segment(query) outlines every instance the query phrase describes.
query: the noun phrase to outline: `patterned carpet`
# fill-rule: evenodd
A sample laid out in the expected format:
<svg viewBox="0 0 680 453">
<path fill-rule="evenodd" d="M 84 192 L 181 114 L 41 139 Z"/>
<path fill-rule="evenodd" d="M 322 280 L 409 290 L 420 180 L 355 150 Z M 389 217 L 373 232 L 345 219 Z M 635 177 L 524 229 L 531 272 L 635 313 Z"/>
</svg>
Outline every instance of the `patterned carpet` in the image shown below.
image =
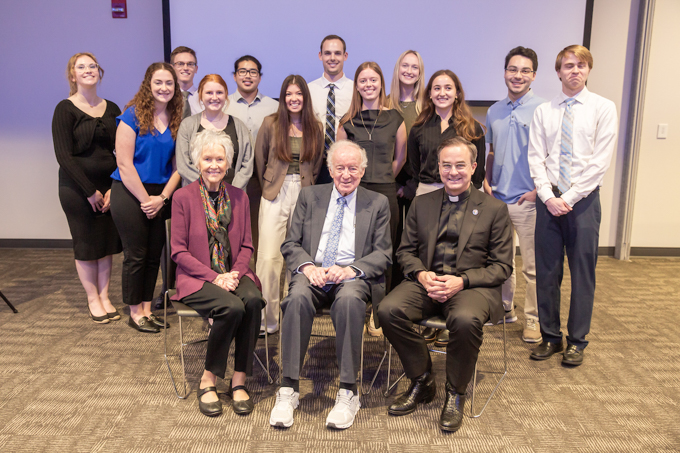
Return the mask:
<svg viewBox="0 0 680 453">
<path fill-rule="evenodd" d="M 239 417 L 230 410 L 230 398 L 221 394 L 226 412 L 213 420 L 200 414 L 194 391 L 202 371 L 205 343 L 188 346 L 186 359 L 191 393 L 187 401 L 176 398 L 163 357 L 163 335 L 138 334 L 126 325 L 127 318 L 104 326 L 89 321 L 84 292 L 77 279 L 71 251 L 64 250 L 34 250 L 0 249 L 0 289 L 20 311 L 15 315 L 0 300 L 0 452 L 296 452 L 300 451 L 443 452 L 564 452 L 680 451 L 680 312 L 680 259 L 639 259 L 624 263 L 604 256 L 599 262 L 595 312 L 584 365 L 573 370 L 560 365 L 558 356 L 541 363 L 528 360 L 531 347 L 520 340 L 524 283 L 518 279 L 517 301 L 519 322 L 508 325 L 509 373 L 480 419 L 466 418 L 460 432 L 444 435 L 436 425 L 444 398 L 444 356 L 433 356 L 438 387 L 436 400 L 404 418 L 387 416 L 386 405 L 409 385 L 404 379 L 388 399 L 383 396 L 387 379 L 386 365 L 381 368 L 372 392 L 362 397 L 362 407 L 352 428 L 345 431 L 330 431 L 323 425 L 337 393 L 337 370 L 333 338 L 313 337 L 303 374 L 300 405 L 293 427 L 284 431 L 268 426 L 269 413 L 274 404 L 276 388 L 257 365 L 248 386 L 257 408 L 249 417 Z M 486 327 L 479 368 L 492 371 L 502 368 L 502 327 Z M 382 339 L 366 337 L 364 384 L 367 388 L 384 350 Z M 476 396 L 483 402 L 494 387 L 498 376 L 482 370 Z M 120 256 L 115 258 L 111 300 L 120 308 Z M 201 319 L 184 324 L 188 340 L 205 337 Z M 276 334 L 268 338 L 273 379 L 278 379 Z M 171 353 L 178 354 L 178 317 L 170 316 Z M 314 333 L 333 335 L 330 318 L 318 318 Z M 391 382 L 401 373 L 400 359 L 393 355 Z M 172 369 L 181 380 L 180 360 L 173 356 Z M 256 352 L 264 359 L 265 345 L 261 339 Z M 566 323 L 568 303 L 563 303 L 562 320 Z M 220 381 L 217 389 L 225 391 L 227 383 Z M 563 287 L 569 288 L 568 274 Z"/>
</svg>

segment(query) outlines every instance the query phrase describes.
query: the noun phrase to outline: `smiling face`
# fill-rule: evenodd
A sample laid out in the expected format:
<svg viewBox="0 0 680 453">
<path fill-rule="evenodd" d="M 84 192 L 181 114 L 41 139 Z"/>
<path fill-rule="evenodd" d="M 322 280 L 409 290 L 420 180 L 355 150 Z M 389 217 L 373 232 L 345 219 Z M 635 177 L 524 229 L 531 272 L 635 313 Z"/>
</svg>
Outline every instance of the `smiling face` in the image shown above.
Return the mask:
<svg viewBox="0 0 680 453">
<path fill-rule="evenodd" d="M 217 191 L 221 182 L 225 175 L 229 166 L 224 148 L 220 145 L 214 144 L 203 149 L 202 155 L 199 160 L 199 171 L 209 191 Z"/>
<path fill-rule="evenodd" d="M 504 78 L 510 96 L 512 100 L 519 99 L 529 91 L 531 84 L 535 79 L 536 74 L 533 70 L 533 63 L 529 58 L 519 55 L 515 55 L 510 59 L 506 68 Z M 532 71 L 526 74 L 522 74 L 522 72 Z"/>
<path fill-rule="evenodd" d="M 172 74 L 167 70 L 157 70 L 152 74 L 150 85 L 152 94 L 156 103 L 167 104 L 173 97 L 175 90 L 175 83 Z"/>
<path fill-rule="evenodd" d="M 78 86 L 85 87 L 91 87 L 97 84 L 100 80 L 98 67 L 95 61 L 90 56 L 83 55 L 78 57 L 72 70 L 72 79 Z"/>
<path fill-rule="evenodd" d="M 248 60 L 239 62 L 237 71 L 234 75 L 234 79 L 238 87 L 238 90 L 242 95 L 252 93 L 257 91 L 261 78 L 259 71 L 255 62 Z"/>
<path fill-rule="evenodd" d="M 439 170 L 441 179 L 448 194 L 454 196 L 459 195 L 465 191 L 470 186 L 471 178 L 476 168 L 476 162 L 472 162 L 470 151 L 466 146 L 458 145 L 449 146 L 441 150 L 439 160 Z"/>
<path fill-rule="evenodd" d="M 298 115 L 301 113 L 303 106 L 303 95 L 301 90 L 298 85 L 292 84 L 287 87 L 285 94 L 285 101 L 286 107 L 289 113 L 293 115 Z"/>
<path fill-rule="evenodd" d="M 217 113 L 224 107 L 226 100 L 226 90 L 220 83 L 214 82 L 206 82 L 203 87 L 201 99 L 206 111 Z"/>
<path fill-rule="evenodd" d="M 564 93 L 569 96 L 573 96 L 579 93 L 584 88 L 590 72 L 590 68 L 587 62 L 583 60 L 579 60 L 573 53 L 569 52 L 563 57 L 560 69 L 557 74 L 562 83 L 562 88 Z"/>
<path fill-rule="evenodd" d="M 401 61 L 399 69 L 399 80 L 401 84 L 406 86 L 410 86 L 414 85 L 417 81 L 420 75 L 420 66 L 419 61 L 416 55 L 410 53 L 405 55 Z"/>
<path fill-rule="evenodd" d="M 449 76 L 444 74 L 439 76 L 434 79 L 430 92 L 430 96 L 438 112 L 446 112 L 450 111 L 455 101 L 457 93 L 454 82 Z"/>
<path fill-rule="evenodd" d="M 361 165 L 361 152 L 352 146 L 345 146 L 334 151 L 332 155 L 332 161 L 329 167 L 329 171 L 337 190 L 343 197 L 352 193 L 358 186 L 366 170 Z"/>
<path fill-rule="evenodd" d="M 197 70 L 196 58 L 190 53 L 186 52 L 175 54 L 172 64 L 176 72 L 179 83 L 187 88 L 191 87 L 193 84 L 193 80 Z"/>
<path fill-rule="evenodd" d="M 356 80 L 356 88 L 365 103 L 373 101 L 379 98 L 381 90 L 381 77 L 377 72 L 370 68 L 366 68 L 360 72 Z"/>
<path fill-rule="evenodd" d="M 319 54 L 319 58 L 322 62 L 325 74 L 327 75 L 329 79 L 333 79 L 337 76 L 342 76 L 344 63 L 347 60 L 348 54 L 343 48 L 343 43 L 337 39 L 329 39 L 324 42 L 321 52 Z"/>
</svg>

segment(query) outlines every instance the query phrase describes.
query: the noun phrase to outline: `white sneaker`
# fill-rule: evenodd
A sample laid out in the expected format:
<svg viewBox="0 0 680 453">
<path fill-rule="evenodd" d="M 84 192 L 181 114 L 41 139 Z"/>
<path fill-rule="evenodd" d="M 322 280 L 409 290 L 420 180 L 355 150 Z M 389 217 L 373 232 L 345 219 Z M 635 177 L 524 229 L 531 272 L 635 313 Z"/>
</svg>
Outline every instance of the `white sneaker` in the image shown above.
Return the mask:
<svg viewBox="0 0 680 453">
<path fill-rule="evenodd" d="M 293 425 L 294 420 L 293 416 L 294 410 L 299 406 L 299 392 L 295 392 L 292 387 L 281 387 L 277 393 L 276 403 L 270 415 L 270 425 L 277 427 L 283 427 L 287 428 Z"/>
<path fill-rule="evenodd" d="M 330 428 L 341 429 L 349 428 L 354 422 L 355 416 L 361 406 L 359 396 L 354 394 L 352 391 L 345 389 L 340 389 L 337 394 L 335 406 L 334 407 L 329 414 L 326 421 L 326 426 Z"/>
</svg>

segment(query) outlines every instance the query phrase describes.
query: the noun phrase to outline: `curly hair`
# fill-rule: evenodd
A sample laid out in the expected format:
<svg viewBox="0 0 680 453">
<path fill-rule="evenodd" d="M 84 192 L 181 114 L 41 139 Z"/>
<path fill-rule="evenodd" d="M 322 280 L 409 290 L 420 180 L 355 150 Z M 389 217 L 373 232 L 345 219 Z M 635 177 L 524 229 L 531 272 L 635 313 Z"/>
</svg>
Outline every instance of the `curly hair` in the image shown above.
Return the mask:
<svg viewBox="0 0 680 453">
<path fill-rule="evenodd" d="M 380 78 L 379 109 L 387 108 L 389 103 L 385 93 L 385 83 L 382 71 L 379 65 L 375 62 L 371 61 L 367 61 L 359 65 L 355 73 L 353 88 L 353 92 L 351 100 L 350 108 L 340 121 L 339 124 L 341 126 L 348 122 L 359 115 L 363 106 L 363 99 L 357 88 L 357 83 L 360 74 L 363 70 L 368 69 L 372 70 L 378 74 Z"/>
<path fill-rule="evenodd" d="M 434 81 L 437 77 L 444 75 L 449 77 L 453 81 L 456 92 L 456 98 L 452 106 L 452 115 L 454 119 L 454 126 L 458 135 L 470 141 L 478 139 L 485 134 L 485 127 L 481 125 L 482 131 L 481 135 L 477 133 L 476 126 L 478 123 L 474 118 L 469 107 L 465 101 L 465 95 L 459 79 L 456 74 L 447 69 L 437 71 L 431 76 L 426 89 L 426 99 L 422 111 L 414 123 L 413 127 L 421 125 L 430 120 L 436 113 L 435 107 L 431 97 L 431 92 Z"/>
<path fill-rule="evenodd" d="M 217 146 L 222 148 L 225 154 L 225 158 L 227 162 L 227 167 L 231 169 L 234 153 L 234 149 L 232 139 L 223 131 L 219 131 L 212 129 L 205 129 L 193 137 L 190 144 L 190 149 L 192 160 L 196 168 L 200 171 L 200 161 L 204 151 L 211 147 Z"/>
<path fill-rule="evenodd" d="M 323 144 L 319 137 L 320 124 L 315 115 L 313 110 L 311 97 L 306 80 L 300 75 L 289 75 L 284 81 L 281 88 L 279 100 L 279 106 L 277 112 L 271 115 L 274 117 L 274 132 L 276 140 L 276 158 L 285 162 L 292 162 L 292 153 L 290 149 L 289 130 L 291 122 L 288 109 L 286 105 L 286 92 L 289 86 L 294 85 L 298 86 L 302 94 L 303 99 L 302 106 L 302 111 L 300 116 L 302 127 L 302 143 L 300 157 L 300 162 L 313 162 L 316 158 L 323 148 Z"/>
<path fill-rule="evenodd" d="M 164 70 L 169 72 L 172 75 L 174 83 L 174 92 L 173 96 L 166 106 L 169 116 L 169 126 L 173 140 L 176 140 L 177 132 L 182 119 L 182 113 L 184 102 L 175 71 L 170 64 L 163 62 L 157 62 L 150 65 L 147 69 L 142 83 L 138 91 L 130 102 L 124 108 L 135 107 L 135 113 L 140 130 L 139 134 L 144 135 L 150 133 L 155 134 L 154 121 L 155 106 L 154 99 L 151 89 L 151 82 L 154 74 L 158 71 Z"/>
<path fill-rule="evenodd" d="M 69 95 L 70 96 L 74 95 L 77 91 L 77 84 L 75 80 L 75 66 L 77 59 L 82 56 L 86 56 L 92 59 L 98 67 L 99 79 L 100 84 L 104 74 L 104 70 L 98 63 L 97 59 L 92 53 L 88 52 L 79 52 L 72 56 L 69 60 L 67 64 L 66 73 L 66 77 L 69 83 L 70 90 Z"/>
</svg>

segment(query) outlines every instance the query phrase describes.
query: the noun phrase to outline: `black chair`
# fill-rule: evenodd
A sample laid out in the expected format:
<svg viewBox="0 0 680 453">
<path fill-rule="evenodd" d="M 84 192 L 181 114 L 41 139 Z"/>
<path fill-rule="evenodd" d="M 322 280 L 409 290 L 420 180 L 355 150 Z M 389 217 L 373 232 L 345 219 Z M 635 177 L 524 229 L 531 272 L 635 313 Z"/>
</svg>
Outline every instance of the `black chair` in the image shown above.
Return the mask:
<svg viewBox="0 0 680 453">
<path fill-rule="evenodd" d="M 18 313 L 18 311 L 5 296 L 0 290 L 0 298 L 2 298 L 13 312 L 16 313 Z"/>
<path fill-rule="evenodd" d="M 508 372 L 507 349 L 506 325 L 504 316 L 502 320 L 503 352 L 503 362 L 504 366 L 502 371 L 494 370 L 479 371 L 480 373 L 495 374 L 500 374 L 501 376 L 493 390 L 478 414 L 474 411 L 477 377 L 479 358 L 476 364 L 473 376 L 473 380 L 470 411 L 469 418 L 477 418 L 481 416 Z M 427 327 L 435 329 L 446 330 L 446 320 L 441 316 L 435 316 L 433 317 L 424 319 L 417 324 L 423 327 Z M 405 375 L 403 373 L 393 384 L 389 385 L 392 351 L 392 347 L 390 344 L 389 351 L 387 385 L 387 389 L 384 394 L 386 398 L 394 388 Z M 429 348 L 430 352 L 442 354 L 447 352 Z"/>
<path fill-rule="evenodd" d="M 164 329 L 164 355 L 166 363 L 175 392 L 178 398 L 185 399 L 189 396 L 186 385 L 186 370 L 184 356 L 184 347 L 190 345 L 208 341 L 207 338 L 185 343 L 184 339 L 182 318 L 201 318 L 200 314 L 188 306 L 178 301 L 172 301 L 173 308 L 175 308 L 179 318 L 179 333 L 180 351 L 179 355 L 183 373 L 183 383 L 184 393 L 180 395 L 169 363 L 167 335 L 168 329 Z M 167 307 L 171 297 L 176 294 L 176 264 L 171 257 L 171 219 L 167 219 L 165 224 L 166 242 L 167 249 L 166 260 L 166 274 L 167 290 L 164 295 L 164 319 L 167 319 Z M 269 356 L 267 336 L 265 333 L 265 342 L 266 368 L 256 353 L 254 353 L 255 359 L 266 373 L 269 384 L 273 384 L 269 368 Z"/>
</svg>

